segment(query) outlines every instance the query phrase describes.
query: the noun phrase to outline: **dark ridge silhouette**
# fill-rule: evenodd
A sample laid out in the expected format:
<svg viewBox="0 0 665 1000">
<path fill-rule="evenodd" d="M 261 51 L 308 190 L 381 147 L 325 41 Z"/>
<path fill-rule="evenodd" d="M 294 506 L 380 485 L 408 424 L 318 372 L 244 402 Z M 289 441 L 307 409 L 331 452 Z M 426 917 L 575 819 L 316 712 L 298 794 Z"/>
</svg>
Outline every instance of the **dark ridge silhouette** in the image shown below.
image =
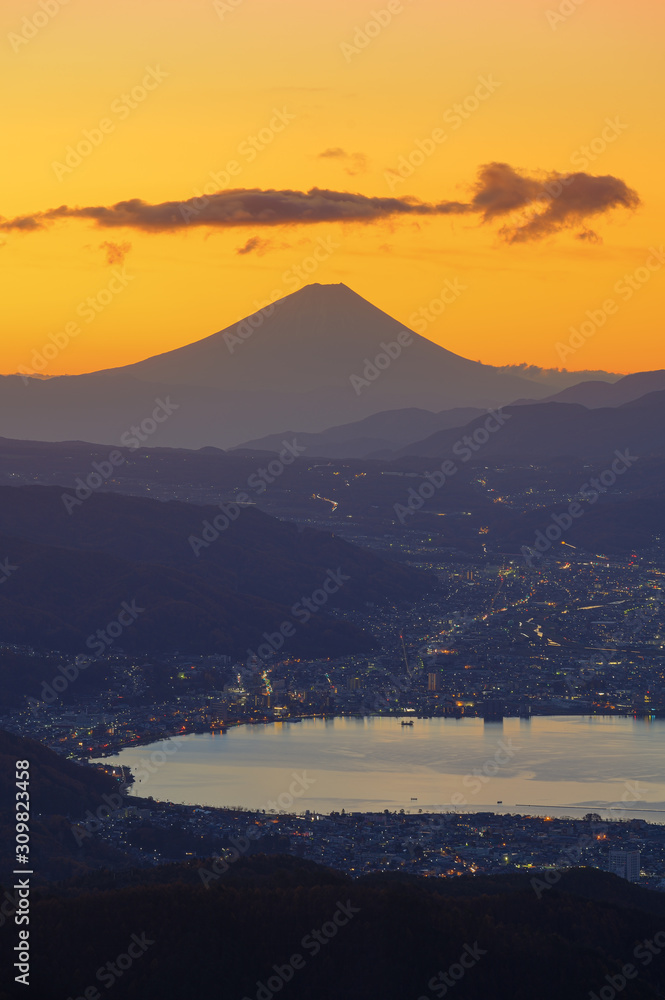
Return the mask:
<svg viewBox="0 0 665 1000">
<path fill-rule="evenodd" d="M 662 456 L 665 451 L 665 440 L 662 430 L 665 413 L 665 391 L 659 391 L 618 406 L 590 409 L 576 403 L 553 402 L 507 407 L 502 411 L 509 416 L 503 426 L 482 442 L 482 456 L 491 459 L 503 458 L 524 464 L 539 463 L 560 458 L 583 458 L 590 460 L 613 459 L 615 450 L 629 449 L 637 457 Z M 487 417 L 483 416 L 471 422 L 461 430 L 457 428 L 438 432 L 421 441 L 409 444 L 395 456 L 443 457 L 449 454 L 463 435 L 472 436 L 476 430 L 484 428 Z"/>
<path fill-rule="evenodd" d="M 120 996 L 179 1000 L 184 996 L 199 1000 L 217 995 L 242 998 L 269 998 L 268 979 L 295 1000 L 324 1000 L 442 996 L 443 977 L 451 970 L 456 996 L 464 1000 L 492 997 L 496 1000 L 588 1000 L 631 963 L 630 996 L 643 1000 L 658 997 L 662 978 L 660 958 L 639 945 L 663 931 L 665 901 L 661 895 L 633 887 L 606 873 L 579 868 L 564 873 L 556 886 L 538 895 L 530 882 L 540 874 L 474 879 L 434 879 L 375 876 L 353 880 L 289 857 L 259 858 L 240 859 L 228 875 L 212 883 L 208 891 L 195 881 L 197 864 L 135 874 L 136 884 L 120 888 L 105 887 L 93 873 L 34 902 L 34 947 L 43 958 L 32 975 L 41 1000 L 81 995 L 101 964 L 126 951 L 132 932 L 146 937 L 145 951 L 113 986 Z M 318 944 L 315 933 L 337 915 L 339 932 Z M 292 955 L 302 956 L 291 968 Z"/>
<path fill-rule="evenodd" d="M 578 403 L 589 408 L 618 406 L 638 399 L 653 392 L 665 390 L 665 369 L 629 374 L 612 383 L 603 380 L 581 381 L 541 400 L 546 403 L 551 402 Z M 533 400 L 519 400 L 520 404 L 533 402 Z"/>
<path fill-rule="evenodd" d="M 62 489 L 55 487 L 0 487 L 0 540 L 5 557 L 16 567 L 0 594 L 0 636 L 6 641 L 86 653 L 86 639 L 118 616 L 124 602 L 134 601 L 143 609 L 118 640 L 117 647 L 127 650 L 180 650 L 184 652 L 220 652 L 240 656 L 262 644 L 264 631 L 272 632 L 288 619 L 296 630 L 283 648 L 322 656 L 372 648 L 371 638 L 358 627 L 331 619 L 326 612 L 335 607 L 356 607 L 370 601 L 408 600 L 428 590 L 435 582 L 419 571 L 387 561 L 334 536 L 277 520 L 252 507 L 237 508 L 236 520 L 226 518 L 217 508 L 104 493 L 92 495 L 69 515 L 62 501 Z M 331 572 L 339 585 L 319 613 L 294 615 L 291 607 L 321 588 Z"/>
</svg>

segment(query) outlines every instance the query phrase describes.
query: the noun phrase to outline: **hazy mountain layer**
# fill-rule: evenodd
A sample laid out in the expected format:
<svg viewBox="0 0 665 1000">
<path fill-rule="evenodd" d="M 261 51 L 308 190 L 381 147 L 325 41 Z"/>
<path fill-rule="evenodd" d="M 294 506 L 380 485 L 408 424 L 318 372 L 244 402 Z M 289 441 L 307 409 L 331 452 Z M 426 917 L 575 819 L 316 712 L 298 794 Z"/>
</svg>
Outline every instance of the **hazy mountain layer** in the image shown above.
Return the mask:
<svg viewBox="0 0 665 1000">
<path fill-rule="evenodd" d="M 211 445 L 225 448 L 273 433 L 276 427 L 294 427 L 311 433 L 387 410 L 416 407 L 437 411 L 459 407 L 487 408 L 521 398 L 539 398 L 551 392 L 549 387 L 461 357 L 409 330 L 345 286 L 312 284 L 205 339 L 125 367 L 91 374 L 47 379 L 7 376 L 0 378 L 0 433 L 6 437 L 48 440 L 82 439 L 111 445 L 121 443 L 136 428 L 154 444 L 193 448 Z"/>
<path fill-rule="evenodd" d="M 175 501 L 167 503 L 109 493 L 93 494 L 67 512 L 59 487 L 1 487 L 0 492 L 0 544 L 8 574 L 0 594 L 0 637 L 6 641 L 100 655 L 115 647 L 127 650 L 215 651 L 240 656 L 264 643 L 264 635 L 290 622 L 283 647 L 322 656 L 370 647 L 370 638 L 354 626 L 332 620 L 328 612 L 335 607 L 359 607 L 367 601 L 408 600 L 426 591 L 432 584 L 424 573 L 389 562 L 331 535 L 276 520 L 254 508 L 196 506 Z M 118 619 L 122 627 L 111 643 L 97 633 Z"/>
</svg>

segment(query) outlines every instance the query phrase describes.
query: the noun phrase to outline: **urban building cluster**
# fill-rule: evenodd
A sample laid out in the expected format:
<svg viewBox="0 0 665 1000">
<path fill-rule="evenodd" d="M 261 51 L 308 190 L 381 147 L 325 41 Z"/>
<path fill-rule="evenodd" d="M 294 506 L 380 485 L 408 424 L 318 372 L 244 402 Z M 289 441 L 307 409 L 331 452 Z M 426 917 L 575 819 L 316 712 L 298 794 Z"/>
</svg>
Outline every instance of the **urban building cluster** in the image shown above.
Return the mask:
<svg viewBox="0 0 665 1000">
<path fill-rule="evenodd" d="M 135 864 L 146 866 L 197 858 L 219 857 L 226 864 L 217 866 L 217 875 L 246 855 L 259 852 L 292 854 L 345 872 L 355 877 L 374 872 L 396 872 L 442 877 L 513 872 L 544 873 L 580 866 L 596 867 L 650 888 L 665 891 L 665 824 L 653 824 L 641 819 L 604 821 L 599 814 L 589 813 L 581 818 L 484 813 L 335 812 L 326 815 L 308 811 L 301 814 L 191 806 L 141 799 L 135 807 L 129 795 L 126 806 L 114 810 L 106 820 L 92 826 L 88 836 L 98 836 L 130 856 Z"/>
</svg>

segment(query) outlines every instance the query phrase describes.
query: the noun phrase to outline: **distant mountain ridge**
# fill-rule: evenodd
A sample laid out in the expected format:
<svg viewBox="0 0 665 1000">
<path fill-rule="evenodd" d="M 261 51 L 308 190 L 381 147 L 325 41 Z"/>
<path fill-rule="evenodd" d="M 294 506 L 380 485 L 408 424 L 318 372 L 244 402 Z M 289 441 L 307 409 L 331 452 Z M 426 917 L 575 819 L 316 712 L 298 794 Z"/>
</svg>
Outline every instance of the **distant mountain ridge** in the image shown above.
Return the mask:
<svg viewBox="0 0 665 1000">
<path fill-rule="evenodd" d="M 638 456 L 665 456 L 665 436 L 663 432 L 665 417 L 665 391 L 658 391 L 615 407 L 588 409 L 579 403 L 547 402 L 504 407 L 502 412 L 509 417 L 499 430 L 488 437 L 482 434 L 483 442 L 476 450 L 484 456 L 511 460 L 522 465 L 561 458 L 582 458 L 595 460 L 613 456 L 615 450 L 628 448 Z M 464 436 L 471 437 L 477 429 L 485 425 L 482 417 L 470 422 L 465 428 L 439 431 L 420 441 L 409 444 L 394 456 L 444 457 L 449 455 Z"/>
<path fill-rule="evenodd" d="M 437 413 L 416 408 L 386 411 L 355 422 L 312 434 L 289 431 L 248 442 L 242 447 L 247 450 L 278 451 L 285 437 L 296 437 L 307 448 L 307 454 L 330 458 L 389 459 L 417 453 L 414 449 L 421 446 L 427 450 L 421 454 L 430 454 L 429 439 L 437 440 L 436 435 L 440 433 L 442 442 L 450 438 L 444 432 L 452 428 L 461 429 L 488 414 L 486 410 L 470 407 L 450 409 Z M 586 410 L 617 408 L 631 404 L 649 406 L 658 402 L 658 392 L 665 392 L 665 370 L 628 375 L 613 384 L 600 381 L 582 383 L 541 401 L 521 400 L 514 403 L 514 407 L 524 406 L 534 415 L 535 425 L 540 426 L 544 417 L 546 425 L 553 404 L 568 407 L 582 407 Z M 559 410 L 551 428 L 544 428 L 547 434 L 561 429 L 561 449 L 568 448 L 563 431 L 564 411 Z M 581 417 L 584 426 L 590 425 L 592 418 Z M 638 432 L 639 439 L 643 440 L 643 434 Z M 549 408 L 539 412 L 535 408 Z"/>
<path fill-rule="evenodd" d="M 612 383 L 600 380 L 584 381 L 568 387 L 539 401 L 546 403 L 555 402 L 578 403 L 588 408 L 608 407 L 617 406 L 636 400 L 650 393 L 665 390 L 665 369 L 641 372 L 627 375 Z M 518 400 L 519 404 L 534 402 L 532 400 Z"/>
<path fill-rule="evenodd" d="M 308 454 L 330 458 L 375 458 L 390 457 L 398 447 L 405 446 L 419 437 L 452 427 L 462 426 L 487 411 L 472 407 L 465 407 L 434 413 L 428 410 L 413 408 L 387 411 L 372 415 L 360 421 L 332 428 L 317 434 L 298 433 L 291 431 L 273 435 L 243 444 L 242 449 L 276 451 L 282 447 L 282 440 L 296 437 L 306 449 Z"/>
</svg>

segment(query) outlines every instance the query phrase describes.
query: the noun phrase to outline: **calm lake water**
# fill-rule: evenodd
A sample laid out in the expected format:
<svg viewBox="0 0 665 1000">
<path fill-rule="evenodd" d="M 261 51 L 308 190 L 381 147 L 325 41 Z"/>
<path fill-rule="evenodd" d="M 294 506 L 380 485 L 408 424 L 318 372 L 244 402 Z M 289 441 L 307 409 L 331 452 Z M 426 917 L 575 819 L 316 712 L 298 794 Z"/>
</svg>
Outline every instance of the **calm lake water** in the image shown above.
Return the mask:
<svg viewBox="0 0 665 1000">
<path fill-rule="evenodd" d="M 412 727 L 401 726 L 399 720 L 382 718 L 317 720 L 236 727 L 223 734 L 194 735 L 126 750 L 104 762 L 128 765 L 137 777 L 133 793 L 179 803 L 302 812 L 394 810 L 525 812 L 573 816 L 596 810 L 604 816 L 637 817 L 665 823 L 665 720 L 606 717 L 540 717 L 529 720 L 507 719 L 502 723 L 486 723 L 479 719 L 416 719 Z"/>
</svg>

